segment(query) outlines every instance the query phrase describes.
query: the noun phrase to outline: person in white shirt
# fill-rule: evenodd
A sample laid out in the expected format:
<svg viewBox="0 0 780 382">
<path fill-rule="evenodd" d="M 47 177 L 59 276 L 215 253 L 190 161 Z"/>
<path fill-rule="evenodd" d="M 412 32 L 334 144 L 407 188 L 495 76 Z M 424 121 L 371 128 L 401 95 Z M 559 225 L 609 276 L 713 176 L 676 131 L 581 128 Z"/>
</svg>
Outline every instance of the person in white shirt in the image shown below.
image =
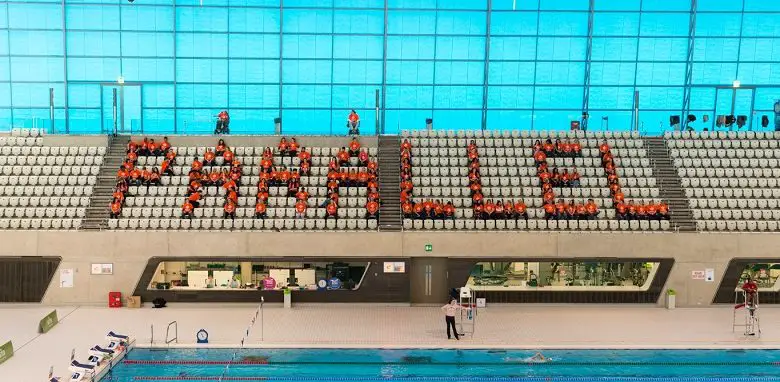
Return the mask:
<svg viewBox="0 0 780 382">
<path fill-rule="evenodd" d="M 447 328 L 447 333 L 448 339 L 451 339 L 450 327 L 452 328 L 452 332 L 456 340 L 459 340 L 459 335 L 456 328 L 455 323 L 455 315 L 458 310 L 463 308 L 459 305 L 458 305 L 455 299 L 451 299 L 449 304 L 442 306 L 441 309 L 445 314 L 445 320 Z"/>
</svg>

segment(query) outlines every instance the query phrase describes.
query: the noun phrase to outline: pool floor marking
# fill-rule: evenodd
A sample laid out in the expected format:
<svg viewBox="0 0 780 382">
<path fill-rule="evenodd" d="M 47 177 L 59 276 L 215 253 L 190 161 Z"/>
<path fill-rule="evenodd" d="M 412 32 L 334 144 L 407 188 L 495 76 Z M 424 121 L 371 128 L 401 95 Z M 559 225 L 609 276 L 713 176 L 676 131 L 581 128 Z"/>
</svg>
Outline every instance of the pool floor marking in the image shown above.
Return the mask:
<svg viewBox="0 0 780 382">
<path fill-rule="evenodd" d="M 125 360 L 123 363 L 131 365 L 137 364 L 138 365 L 225 365 L 229 364 L 234 365 L 264 365 L 269 363 L 266 361 L 231 361 L 227 360 L 223 361 L 215 360 L 216 361 L 200 360 Z"/>
<path fill-rule="evenodd" d="M 543 377 L 503 377 L 453 376 L 442 377 L 432 376 L 421 376 L 399 377 L 390 376 L 376 377 L 272 377 L 250 376 L 243 377 L 239 376 L 232 377 L 208 376 L 135 376 L 134 381 L 268 381 L 272 380 L 277 381 L 382 381 L 396 380 L 403 381 L 500 381 L 523 382 L 567 382 L 571 381 L 584 382 L 600 381 L 633 382 L 753 382 L 765 381 L 772 382 L 780 382 L 780 377 L 607 377 L 603 376 L 591 377 L 567 377 L 563 376 Z"/>
<path fill-rule="evenodd" d="M 194 376 L 169 376 L 149 377 L 139 376 L 134 378 L 134 380 L 139 381 L 262 381 L 267 379 L 264 377 L 231 377 L 209 376 L 200 377 Z"/>
</svg>

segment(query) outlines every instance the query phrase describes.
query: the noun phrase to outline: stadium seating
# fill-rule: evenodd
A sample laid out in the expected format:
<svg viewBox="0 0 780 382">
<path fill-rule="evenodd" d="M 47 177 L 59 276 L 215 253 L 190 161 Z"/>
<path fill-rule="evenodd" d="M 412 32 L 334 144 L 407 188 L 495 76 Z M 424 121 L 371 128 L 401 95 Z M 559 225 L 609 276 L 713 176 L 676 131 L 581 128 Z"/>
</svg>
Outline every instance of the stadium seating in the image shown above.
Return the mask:
<svg viewBox="0 0 780 382">
<path fill-rule="evenodd" d="M 14 128 L 9 136 L 0 136 L 0 229 L 77 229 L 89 205 L 94 185 L 106 152 L 106 147 L 68 147 L 46 146 L 39 130 Z"/>
<path fill-rule="evenodd" d="M 598 145 L 606 139 L 611 147 L 625 199 L 643 203 L 661 203 L 660 194 L 643 141 L 636 133 L 609 133 L 514 131 L 403 131 L 402 139 L 409 138 L 412 145 L 412 176 L 414 188 L 413 201 L 418 202 L 431 199 L 445 201 L 452 200 L 456 208 L 455 220 L 419 220 L 405 219 L 403 225 L 406 230 L 456 229 L 561 230 L 669 230 L 669 221 L 617 220 L 607 184 L 607 178 L 599 160 Z M 579 202 L 592 197 L 602 213 L 597 220 L 546 220 L 542 208 L 542 192 L 534 165 L 533 145 L 536 140 L 555 139 L 579 139 L 584 150 L 581 158 L 548 158 L 549 167 L 570 168 L 576 166 L 581 176 L 581 188 L 555 188 L 556 197 Z M 521 200 L 528 206 L 528 220 L 490 220 L 474 219 L 468 185 L 467 146 L 472 139 L 477 144 L 481 169 L 482 191 L 486 199 Z"/>
<path fill-rule="evenodd" d="M 131 186 L 120 219 L 109 219 L 109 228 L 114 229 L 138 229 L 267 230 L 377 230 L 376 219 L 365 219 L 366 187 L 341 187 L 339 191 L 339 219 L 324 220 L 325 209 L 319 207 L 327 195 L 327 178 L 329 161 L 339 151 L 340 147 L 310 147 L 304 138 L 298 143 L 312 154 L 311 176 L 301 176 L 301 186 L 305 187 L 310 195 L 305 219 L 295 219 L 295 197 L 287 197 L 287 187 L 270 187 L 265 220 L 254 218 L 257 187 L 260 176 L 260 161 L 265 147 L 231 147 L 236 159 L 242 163 L 242 174 L 235 219 L 223 219 L 223 207 L 225 192 L 219 187 L 204 187 L 200 207 L 195 209 L 193 220 L 181 219 L 182 205 L 186 198 L 189 170 L 195 157 L 202 159 L 208 147 L 213 149 L 217 142 L 216 137 L 210 146 L 178 146 L 172 137 L 171 142 L 177 155 L 176 164 L 173 168 L 175 176 L 162 176 L 160 186 Z M 274 156 L 273 165 L 297 168 L 300 163 L 298 157 L 281 156 L 277 148 L 273 147 Z M 153 167 L 161 164 L 164 157 L 142 157 L 138 157 L 138 167 Z M 371 160 L 376 160 L 377 147 L 367 147 Z M 222 157 L 217 157 L 218 169 L 230 169 L 227 165 L 222 165 Z M 358 166 L 358 158 L 350 158 L 351 166 Z M 342 146 L 346 146 L 349 140 L 345 137 Z M 226 137 L 226 143 L 230 145 L 230 139 Z"/>
<path fill-rule="evenodd" d="M 780 218 L 780 156 L 779 132 L 704 132 L 700 133 L 676 132 L 666 134 L 665 138 L 697 225 L 697 229 L 703 231 L 777 231 Z"/>
</svg>

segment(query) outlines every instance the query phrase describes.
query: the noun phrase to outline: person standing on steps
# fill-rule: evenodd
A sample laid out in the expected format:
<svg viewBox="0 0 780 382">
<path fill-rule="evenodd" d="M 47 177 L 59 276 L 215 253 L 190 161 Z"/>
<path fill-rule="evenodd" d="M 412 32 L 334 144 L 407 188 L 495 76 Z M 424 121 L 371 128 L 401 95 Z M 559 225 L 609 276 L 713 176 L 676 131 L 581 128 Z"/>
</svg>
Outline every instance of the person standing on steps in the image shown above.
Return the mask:
<svg viewBox="0 0 780 382">
<path fill-rule="evenodd" d="M 456 299 L 451 299 L 449 304 L 442 306 L 441 309 L 445 314 L 445 320 L 447 329 L 447 333 L 448 339 L 451 339 L 450 327 L 452 328 L 452 332 L 456 340 L 459 340 L 459 335 L 456 328 L 455 321 L 455 315 L 458 310 L 463 309 L 459 304 L 458 306 Z"/>
</svg>

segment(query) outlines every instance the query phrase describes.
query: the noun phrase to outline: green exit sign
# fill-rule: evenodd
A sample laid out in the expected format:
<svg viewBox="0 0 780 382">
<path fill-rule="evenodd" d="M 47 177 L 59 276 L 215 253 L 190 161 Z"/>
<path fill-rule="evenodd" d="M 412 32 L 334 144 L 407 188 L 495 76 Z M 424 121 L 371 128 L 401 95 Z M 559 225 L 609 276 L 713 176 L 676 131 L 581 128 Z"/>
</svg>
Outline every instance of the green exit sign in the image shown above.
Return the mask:
<svg viewBox="0 0 780 382">
<path fill-rule="evenodd" d="M 427 252 L 431 252 L 433 247 L 432 246 L 431 244 L 426 244 L 425 247 L 425 251 Z"/>
</svg>

